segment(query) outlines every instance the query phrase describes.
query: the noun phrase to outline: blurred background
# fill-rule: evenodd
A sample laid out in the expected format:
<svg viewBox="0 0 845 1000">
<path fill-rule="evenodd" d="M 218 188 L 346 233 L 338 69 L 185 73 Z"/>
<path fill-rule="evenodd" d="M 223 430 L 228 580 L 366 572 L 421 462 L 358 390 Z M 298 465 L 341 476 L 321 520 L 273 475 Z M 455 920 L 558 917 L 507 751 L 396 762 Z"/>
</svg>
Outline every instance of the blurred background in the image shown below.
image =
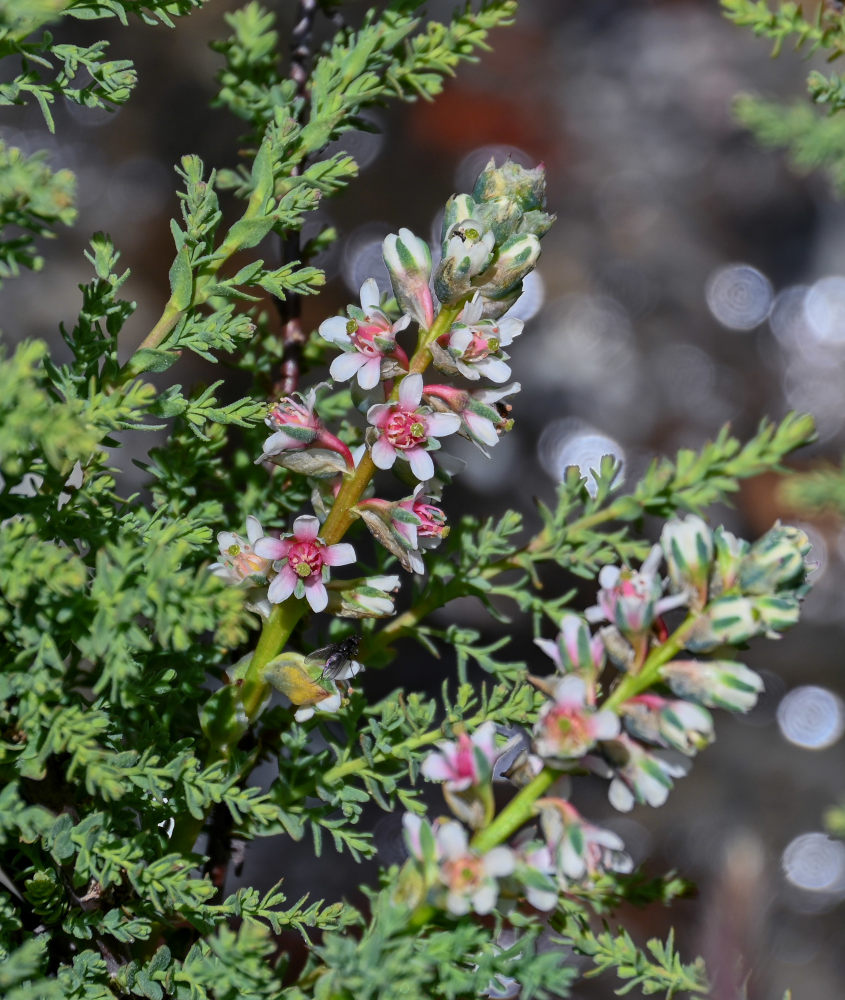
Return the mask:
<svg viewBox="0 0 845 1000">
<path fill-rule="evenodd" d="M 823 178 L 794 175 L 780 155 L 763 150 L 731 120 L 730 101 L 739 90 L 803 98 L 807 64 L 790 51 L 771 61 L 767 45 L 723 20 L 714 1 L 531 0 L 479 64 L 463 68 L 438 101 L 373 111 L 374 133 L 353 133 L 337 144 L 357 156 L 363 175 L 347 194 L 320 209 L 341 231 L 341 243 L 320 261 L 331 281 L 324 296 L 304 304 L 307 329 L 353 300 L 364 277 L 387 280 L 379 254 L 382 237 L 402 225 L 435 239 L 442 204 L 450 192 L 468 190 L 489 156 L 547 165 L 550 210 L 559 216 L 517 310 L 528 326 L 511 351 L 514 376 L 526 390 L 515 401 L 516 427 L 488 461 L 472 448 L 455 448 L 469 464 L 445 506 L 494 512 L 513 505 L 531 518 L 532 496 L 550 500 L 563 468 L 576 463 L 586 472 L 608 451 L 624 461 L 626 481 L 633 483 L 653 456 L 703 444 L 728 420 L 741 438 L 752 435 L 761 417 L 808 409 L 819 423 L 819 442 L 795 458 L 796 468 L 839 459 L 845 447 L 845 214 Z M 845 995 L 845 956 L 841 931 L 845 893 L 845 845 L 823 833 L 823 812 L 845 793 L 843 640 L 845 636 L 845 534 L 835 517 L 805 518 L 784 507 L 774 475 L 747 483 L 733 507 L 712 512 L 732 530 L 754 538 L 781 516 L 809 532 L 818 566 L 802 624 L 777 643 L 757 642 L 746 659 L 766 680 L 766 695 L 745 719 L 717 718 L 717 738 L 659 811 L 639 807 L 623 818 L 608 807 L 603 786 L 578 785 L 575 800 L 593 821 L 616 829 L 652 875 L 674 868 L 698 884 L 698 897 L 624 917 L 638 937 L 661 933 L 676 923 L 685 955 L 705 954 L 715 984 L 713 997 L 779 1000 L 790 985 L 801 1000 L 828 1000 Z M 59 108 L 55 138 L 46 133 L 37 108 L 6 110 L 4 139 L 28 151 L 49 147 L 55 166 L 70 166 L 78 175 L 80 221 L 49 248 L 45 272 L 6 283 L 2 326 L 9 341 L 35 335 L 58 343 L 56 316 L 73 323 L 89 269 L 81 254 L 92 231 L 108 230 L 132 272 L 126 295 L 139 303 L 125 335 L 127 355 L 154 323 L 165 300 L 172 246 L 166 222 L 177 210 L 172 165 L 182 153 L 198 152 L 209 166 L 235 165 L 241 124 L 207 108 L 221 60 L 206 43 L 225 34 L 226 0 L 180 22 L 175 31 L 141 26 L 113 31 L 112 56 L 135 58 L 141 78 L 132 102 L 118 114 Z M 350 894 L 376 871 L 325 856 L 313 872 L 310 844 L 262 843 L 247 859 L 242 879 L 271 881 L 290 868 L 289 893 L 315 888 L 329 898 Z M 392 671 L 365 679 L 373 695 L 427 677 L 434 690 L 452 667 L 447 658 L 435 666 L 411 645 L 401 648 L 402 679 Z M 372 821 L 385 863 L 400 856 L 398 820 L 373 811 Z M 459 618 L 496 637 L 498 627 L 468 602 L 441 612 L 443 622 Z M 226 374 L 183 361 L 177 376 L 188 383 Z M 607 997 L 615 983 L 606 979 L 577 987 L 577 997 Z M 516 634 L 517 651 L 534 658 L 529 635 Z M 294 3 L 279 3 L 282 27 L 292 24 Z M 74 38 L 93 38 L 100 25 L 76 25 Z M 454 4 L 431 2 L 428 13 L 446 18 Z"/>
</svg>

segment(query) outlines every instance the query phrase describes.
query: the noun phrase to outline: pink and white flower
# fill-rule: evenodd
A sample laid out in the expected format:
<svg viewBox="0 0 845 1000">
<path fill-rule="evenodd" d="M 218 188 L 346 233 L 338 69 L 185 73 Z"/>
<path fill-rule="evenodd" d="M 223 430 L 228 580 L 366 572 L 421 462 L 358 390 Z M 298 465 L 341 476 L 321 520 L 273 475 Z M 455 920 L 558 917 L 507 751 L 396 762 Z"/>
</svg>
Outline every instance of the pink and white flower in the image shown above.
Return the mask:
<svg viewBox="0 0 845 1000">
<path fill-rule="evenodd" d="M 483 376 L 496 383 L 504 383 L 511 376 L 511 370 L 506 362 L 508 357 L 501 349 L 510 345 L 515 337 L 521 333 L 524 325 L 522 320 L 513 317 L 496 320 L 482 318 L 483 302 L 477 294 L 464 308 L 459 318 L 437 343 L 441 350 L 434 355 L 435 364 L 449 374 L 459 374 L 470 380 L 478 380 Z"/>
<path fill-rule="evenodd" d="M 498 441 L 500 435 L 513 427 L 513 420 L 507 415 L 511 407 L 500 400 L 521 390 L 520 382 L 496 390 L 466 391 L 453 386 L 438 384 L 432 384 L 425 387 L 425 400 L 440 412 L 452 412 L 458 414 L 461 420 L 461 434 L 476 444 L 483 453 L 489 457 L 486 447 L 493 447 Z"/>
<path fill-rule="evenodd" d="M 457 741 L 442 741 L 437 744 L 438 750 L 430 753 L 423 762 L 421 769 L 423 776 L 433 781 L 442 781 L 450 791 L 463 791 L 475 785 L 480 785 L 490 781 L 493 766 L 498 756 L 495 740 L 495 725 L 491 722 L 485 722 L 470 736 L 466 733 L 459 733 Z"/>
<path fill-rule="evenodd" d="M 626 873 L 633 869 L 632 859 L 624 852 L 624 843 L 619 836 L 611 831 L 588 823 L 568 801 L 560 798 L 538 799 L 534 806 L 540 815 L 543 832 L 563 889 L 569 881 L 576 882 L 607 871 Z"/>
<path fill-rule="evenodd" d="M 271 560 L 258 554 L 254 546 L 264 535 L 262 527 L 257 518 L 249 514 L 246 519 L 247 531 L 247 541 L 235 532 L 225 531 L 217 533 L 217 540 L 220 551 L 220 560 L 209 567 L 212 573 L 230 584 L 237 585 L 246 581 L 252 584 L 265 583 L 270 570 Z"/>
<path fill-rule="evenodd" d="M 272 405 L 265 419 L 265 424 L 274 431 L 264 442 L 263 452 L 258 461 L 272 460 L 283 453 L 317 447 L 336 452 L 344 457 L 348 469 L 353 467 L 352 456 L 347 446 L 326 430 L 315 411 L 316 397 L 319 390 L 329 383 L 322 383 L 303 393 L 297 393 L 280 399 Z"/>
<path fill-rule="evenodd" d="M 538 638 L 534 640 L 536 645 L 553 660 L 558 671 L 563 674 L 577 674 L 585 679 L 591 689 L 604 667 L 606 658 L 604 643 L 600 635 L 591 635 L 588 627 L 579 616 L 572 614 L 565 614 L 561 621 L 561 629 L 555 641 Z"/>
<path fill-rule="evenodd" d="M 603 567 L 599 574 L 600 589 L 597 596 L 598 604 L 586 610 L 585 616 L 589 622 L 609 621 L 626 636 L 641 635 L 649 631 L 655 619 L 667 611 L 685 604 L 688 599 L 684 593 L 663 597 L 663 585 L 657 569 L 663 557 L 661 546 L 655 545 L 639 571 L 630 570 L 611 565 Z"/>
<path fill-rule="evenodd" d="M 583 757 L 597 741 L 614 739 L 620 731 L 619 718 L 611 711 L 595 709 L 587 684 L 581 677 L 571 674 L 558 681 L 553 688 L 553 700 L 541 708 L 534 729 L 533 747 L 536 753 L 546 761 L 569 761 Z"/>
<path fill-rule="evenodd" d="M 673 785 L 673 779 L 684 775 L 687 769 L 647 750 L 625 733 L 620 733 L 617 738 L 605 746 L 604 751 L 614 764 L 616 773 L 609 787 L 609 802 L 620 811 L 629 811 L 636 802 L 657 807 L 664 803 Z"/>
<path fill-rule="evenodd" d="M 347 307 L 348 317 L 334 316 L 324 321 L 317 330 L 322 338 L 342 348 L 343 353 L 334 359 L 330 367 L 330 375 L 337 381 L 346 381 L 357 375 L 358 382 L 362 389 L 371 390 L 380 382 L 383 358 L 393 358 L 406 368 L 408 361 L 405 353 L 395 340 L 396 333 L 406 328 L 410 322 L 410 316 L 404 315 L 393 324 L 380 307 L 380 296 L 376 281 L 370 277 L 362 285 L 360 291 L 361 308 L 351 305 Z"/>
<path fill-rule="evenodd" d="M 329 602 L 325 582 L 329 577 L 329 567 L 347 565 L 355 562 L 356 557 L 353 547 L 347 543 L 328 545 L 319 538 L 319 522 L 316 517 L 303 515 L 294 520 L 292 533 L 280 539 L 269 537 L 260 538 L 255 544 L 255 552 L 263 558 L 274 562 L 274 566 L 278 571 L 268 590 L 268 600 L 275 605 L 281 603 L 293 594 L 298 598 L 305 597 L 314 612 L 323 611 Z"/>
<path fill-rule="evenodd" d="M 457 414 L 432 412 L 428 407 L 421 407 L 423 384 L 422 375 L 415 373 L 404 378 L 399 387 L 398 401 L 374 405 L 368 410 L 367 419 L 377 432 L 370 446 L 372 460 L 378 468 L 387 469 L 392 467 L 398 456 L 408 461 L 415 476 L 423 482 L 433 478 L 435 470 L 433 460 L 427 452 L 440 447 L 437 438 L 453 434 L 459 430 L 461 422 Z"/>
<path fill-rule="evenodd" d="M 411 855 L 426 864 L 436 864 L 436 878 L 445 893 L 444 903 L 447 910 L 455 916 L 462 916 L 472 911 L 481 915 L 489 913 L 493 910 L 499 893 L 498 879 L 512 874 L 517 864 L 514 853 L 509 847 L 499 846 L 481 855 L 470 849 L 466 829 L 455 820 L 437 821 L 432 825 L 417 816 L 407 813 L 403 819 L 406 841 Z"/>
</svg>

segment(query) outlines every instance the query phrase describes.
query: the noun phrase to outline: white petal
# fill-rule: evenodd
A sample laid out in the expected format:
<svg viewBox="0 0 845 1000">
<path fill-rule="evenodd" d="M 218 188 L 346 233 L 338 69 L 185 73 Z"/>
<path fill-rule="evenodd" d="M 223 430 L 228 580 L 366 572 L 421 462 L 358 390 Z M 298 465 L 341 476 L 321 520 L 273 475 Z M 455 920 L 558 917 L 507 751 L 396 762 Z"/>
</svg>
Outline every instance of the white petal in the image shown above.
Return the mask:
<svg viewBox="0 0 845 1000">
<path fill-rule="evenodd" d="M 508 364 L 504 361 L 500 359 L 492 357 L 488 357 L 478 361 L 475 365 L 476 369 L 492 381 L 498 384 L 506 382 L 511 375 L 511 370 Z"/>
<path fill-rule="evenodd" d="M 338 543 L 326 547 L 323 552 L 323 560 L 326 565 L 331 566 L 342 566 L 351 564 L 356 561 L 356 556 L 353 545 L 346 543 Z"/>
<path fill-rule="evenodd" d="M 221 554 L 233 546 L 241 547 L 242 540 L 237 533 L 229 531 L 222 531 L 217 534 L 217 541 Z"/>
<path fill-rule="evenodd" d="M 361 307 L 365 313 L 369 313 L 371 309 L 379 307 L 380 299 L 380 295 L 377 282 L 374 278 L 368 278 L 362 284 L 360 290 L 360 299 Z"/>
<path fill-rule="evenodd" d="M 400 405 L 403 409 L 410 410 L 416 409 L 419 405 L 422 397 L 423 381 L 422 376 L 418 373 L 412 373 L 405 377 L 400 385 L 399 392 L 399 401 Z"/>
<path fill-rule="evenodd" d="M 498 442 L 498 435 L 492 421 L 468 411 L 464 413 L 464 419 L 471 434 L 483 443 L 489 446 L 495 446 Z"/>
<path fill-rule="evenodd" d="M 440 437 L 447 436 L 457 432 L 460 428 L 461 424 L 461 419 L 457 414 L 453 413 L 438 412 L 431 414 L 426 417 L 426 432 L 427 436 Z"/>
<path fill-rule="evenodd" d="M 318 613 L 324 611 L 328 603 L 328 597 L 326 588 L 321 579 L 314 577 L 309 577 L 305 583 L 305 595 L 307 600 L 313 611 Z"/>
<path fill-rule="evenodd" d="M 616 778 L 610 784 L 608 797 L 611 805 L 618 810 L 624 812 L 630 811 L 633 807 L 635 799 L 632 793 L 626 784 L 621 779 Z"/>
<path fill-rule="evenodd" d="M 342 345 L 350 343 L 350 338 L 346 328 L 349 321 L 345 316 L 333 316 L 320 324 L 318 331 L 320 336 L 329 342 Z"/>
<path fill-rule="evenodd" d="M 358 382 L 361 388 L 368 391 L 374 388 L 380 382 L 381 357 L 374 357 L 366 358 L 363 365 L 358 368 Z"/>
<path fill-rule="evenodd" d="M 367 358 L 363 355 L 357 352 L 348 352 L 338 355 L 332 362 L 330 368 L 330 373 L 333 379 L 341 382 L 349 379 L 367 363 Z"/>
<path fill-rule="evenodd" d="M 559 669 L 562 667 L 559 651 L 556 643 L 550 640 L 540 638 L 536 638 L 534 642 L 546 655 L 550 657 Z"/>
<path fill-rule="evenodd" d="M 313 717 L 315 713 L 315 709 L 314 706 L 307 706 L 297 710 L 294 714 L 295 721 L 300 722 L 307 721 Z"/>
<path fill-rule="evenodd" d="M 293 529 L 293 533 L 297 541 L 313 541 L 318 537 L 320 524 L 318 518 L 312 515 L 301 515 L 294 520 Z"/>
<path fill-rule="evenodd" d="M 396 458 L 396 450 L 385 437 L 381 436 L 377 440 L 371 447 L 371 456 L 374 463 L 378 468 L 386 470 L 392 468 Z"/>
<path fill-rule="evenodd" d="M 595 716 L 593 721 L 595 737 L 599 740 L 607 740 L 615 738 L 619 734 L 620 728 L 620 722 L 618 717 L 612 711 L 599 711 Z"/>
<path fill-rule="evenodd" d="M 268 600 L 274 604 L 279 604 L 289 598 L 293 592 L 296 584 L 296 574 L 286 565 L 269 585 L 268 592 Z"/>
<path fill-rule="evenodd" d="M 514 870 L 515 866 L 515 858 L 511 848 L 500 846 L 492 849 L 483 856 L 483 869 L 489 876 L 500 877 L 511 874 Z"/>
<path fill-rule="evenodd" d="M 436 831 L 436 841 L 446 859 L 453 860 L 466 855 L 468 843 L 466 831 L 462 825 L 455 821 L 448 821 Z"/>
<path fill-rule="evenodd" d="M 422 448 L 418 447 L 407 450 L 404 454 L 408 461 L 414 474 L 420 481 L 424 482 L 433 477 L 435 470 L 433 461 L 427 451 Z"/>
<path fill-rule="evenodd" d="M 512 343 L 513 339 L 520 335 L 524 326 L 523 320 L 511 317 L 507 317 L 499 320 L 499 341 L 502 346 L 508 346 Z"/>
<path fill-rule="evenodd" d="M 468 328 L 464 327 L 454 331 L 450 336 L 448 345 L 458 352 L 462 353 L 469 347 L 473 340 L 472 333 Z"/>
<path fill-rule="evenodd" d="M 248 515 L 246 519 L 248 540 L 252 544 L 254 544 L 256 540 L 264 536 L 263 529 L 259 520 L 254 515 Z"/>
<path fill-rule="evenodd" d="M 482 885 L 472 896 L 472 903 L 474 911 L 481 916 L 491 912 L 494 907 L 498 893 L 498 887 L 493 883 Z"/>
</svg>

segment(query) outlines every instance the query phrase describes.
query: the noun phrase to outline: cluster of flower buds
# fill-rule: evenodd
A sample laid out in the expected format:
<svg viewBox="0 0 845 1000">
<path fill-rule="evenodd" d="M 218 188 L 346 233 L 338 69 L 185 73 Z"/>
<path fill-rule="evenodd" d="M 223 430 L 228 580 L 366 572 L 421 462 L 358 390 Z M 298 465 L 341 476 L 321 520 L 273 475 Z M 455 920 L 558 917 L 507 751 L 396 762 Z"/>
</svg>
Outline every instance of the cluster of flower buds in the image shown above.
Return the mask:
<svg viewBox="0 0 845 1000">
<path fill-rule="evenodd" d="M 527 170 L 510 161 L 498 169 L 492 159 L 479 176 L 472 193 L 455 195 L 447 203 L 442 229 L 442 257 L 434 276 L 435 292 L 442 303 L 454 303 L 478 291 L 478 317 L 498 318 L 506 312 L 521 293 L 523 279 L 534 267 L 540 252 L 539 240 L 550 228 L 555 218 L 545 212 L 545 179 L 543 167 Z"/>
</svg>

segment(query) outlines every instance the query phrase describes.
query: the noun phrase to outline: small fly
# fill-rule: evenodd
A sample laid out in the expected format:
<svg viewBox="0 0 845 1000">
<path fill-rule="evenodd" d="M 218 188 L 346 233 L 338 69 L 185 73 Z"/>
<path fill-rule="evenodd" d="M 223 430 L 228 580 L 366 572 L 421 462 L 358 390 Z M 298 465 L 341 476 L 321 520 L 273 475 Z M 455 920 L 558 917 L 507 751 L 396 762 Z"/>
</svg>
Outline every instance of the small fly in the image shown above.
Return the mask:
<svg viewBox="0 0 845 1000">
<path fill-rule="evenodd" d="M 306 657 L 306 663 L 322 665 L 322 674 L 324 678 L 332 680 L 346 680 L 352 678 L 362 669 L 362 665 L 356 660 L 359 644 L 359 635 L 353 634 L 344 639 L 314 651 Z"/>
</svg>

